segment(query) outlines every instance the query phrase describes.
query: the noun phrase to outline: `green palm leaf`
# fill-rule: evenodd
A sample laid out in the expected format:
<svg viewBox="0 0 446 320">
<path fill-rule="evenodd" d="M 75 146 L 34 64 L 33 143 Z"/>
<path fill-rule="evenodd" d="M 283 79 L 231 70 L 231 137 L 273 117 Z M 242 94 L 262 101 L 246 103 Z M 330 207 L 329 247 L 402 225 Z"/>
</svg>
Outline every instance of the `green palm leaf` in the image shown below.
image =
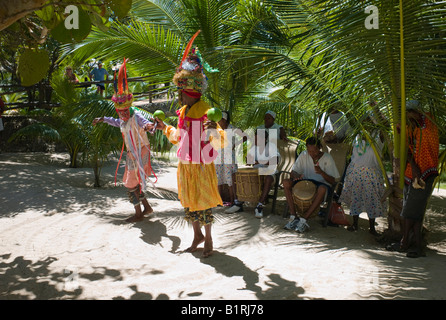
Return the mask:
<svg viewBox="0 0 446 320">
<path fill-rule="evenodd" d="M 103 32 L 95 28 L 88 38 L 83 42 L 71 48 L 66 47 L 67 53 L 72 53 L 72 59 L 79 61 L 84 61 L 100 55 L 103 59 L 121 61 L 124 57 L 130 59 L 129 64 L 135 65 L 140 73 L 150 77 L 151 81 L 164 82 L 170 81 L 181 56 L 183 47 L 180 38 L 170 31 L 156 25 L 152 25 L 138 21 L 133 21 L 128 25 L 116 22 L 108 32 Z"/>
<path fill-rule="evenodd" d="M 47 124 L 35 123 L 22 128 L 16 132 L 9 138 L 8 142 L 14 141 L 14 140 L 27 137 L 39 137 L 44 139 L 48 141 L 60 141 L 61 137 L 58 131 L 54 128 Z"/>
</svg>

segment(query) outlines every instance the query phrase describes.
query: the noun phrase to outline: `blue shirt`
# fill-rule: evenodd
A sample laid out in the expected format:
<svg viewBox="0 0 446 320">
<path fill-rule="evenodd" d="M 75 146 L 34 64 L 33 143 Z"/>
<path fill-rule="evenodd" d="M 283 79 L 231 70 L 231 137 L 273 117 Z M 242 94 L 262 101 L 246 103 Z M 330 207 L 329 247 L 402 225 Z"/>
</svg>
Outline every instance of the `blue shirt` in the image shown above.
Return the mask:
<svg viewBox="0 0 446 320">
<path fill-rule="evenodd" d="M 94 68 L 91 72 L 95 81 L 105 80 L 104 79 L 106 74 L 108 76 L 109 74 L 106 69 L 102 68 Z M 104 85 L 104 83 L 99 83 L 99 85 Z"/>
</svg>

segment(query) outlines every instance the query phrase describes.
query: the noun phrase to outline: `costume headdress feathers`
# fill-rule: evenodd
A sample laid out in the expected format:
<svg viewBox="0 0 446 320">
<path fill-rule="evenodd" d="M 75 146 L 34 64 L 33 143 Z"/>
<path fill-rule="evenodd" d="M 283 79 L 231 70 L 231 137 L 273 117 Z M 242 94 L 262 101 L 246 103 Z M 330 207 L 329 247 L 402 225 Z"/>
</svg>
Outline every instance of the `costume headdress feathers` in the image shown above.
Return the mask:
<svg viewBox="0 0 446 320">
<path fill-rule="evenodd" d="M 129 108 L 132 104 L 133 100 L 133 95 L 129 92 L 128 87 L 127 75 L 126 70 L 126 62 L 129 60 L 124 58 L 123 64 L 120 67 L 117 78 L 115 70 L 114 77 L 114 90 L 115 92 L 111 100 L 115 103 L 115 108 L 120 110 Z"/>
<path fill-rule="evenodd" d="M 180 65 L 177 69 L 173 79 L 174 84 L 180 89 L 191 92 L 195 92 L 201 94 L 206 90 L 207 86 L 207 78 L 204 73 L 202 64 L 199 53 L 195 48 L 191 48 L 195 39 L 202 30 L 198 30 L 190 40 L 185 49 Z"/>
</svg>

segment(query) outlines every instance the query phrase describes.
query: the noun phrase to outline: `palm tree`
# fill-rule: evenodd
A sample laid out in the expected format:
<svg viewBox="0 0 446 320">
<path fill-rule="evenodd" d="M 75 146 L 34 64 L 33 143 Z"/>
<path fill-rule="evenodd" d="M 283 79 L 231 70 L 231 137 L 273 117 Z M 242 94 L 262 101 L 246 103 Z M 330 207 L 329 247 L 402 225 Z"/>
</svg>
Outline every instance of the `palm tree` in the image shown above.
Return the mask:
<svg viewBox="0 0 446 320">
<path fill-rule="evenodd" d="M 73 110 L 74 119 L 79 123 L 79 127 L 82 133 L 86 138 L 84 156 L 86 157 L 94 171 L 94 187 L 101 187 L 100 178 L 101 170 L 105 161 L 111 152 L 117 154 L 121 151 L 122 141 L 121 135 L 119 129 L 105 125 L 92 126 L 92 119 L 103 116 L 113 116 L 115 113 L 113 102 L 101 98 L 94 94 L 90 94 L 80 99 L 77 103 L 69 105 Z"/>
</svg>

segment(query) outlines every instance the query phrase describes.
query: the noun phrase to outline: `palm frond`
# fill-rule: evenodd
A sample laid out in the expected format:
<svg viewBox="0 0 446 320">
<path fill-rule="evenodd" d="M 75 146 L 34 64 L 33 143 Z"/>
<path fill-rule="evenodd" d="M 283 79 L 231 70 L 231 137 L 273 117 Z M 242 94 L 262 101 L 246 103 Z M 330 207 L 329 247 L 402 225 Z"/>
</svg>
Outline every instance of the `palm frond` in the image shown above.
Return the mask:
<svg viewBox="0 0 446 320">
<path fill-rule="evenodd" d="M 60 141 L 61 137 L 57 130 L 50 126 L 46 124 L 40 123 L 34 123 L 18 130 L 9 138 L 8 142 L 14 141 L 14 140 L 22 138 L 36 138 L 38 137 L 48 141 Z"/>
<path fill-rule="evenodd" d="M 120 61 L 124 57 L 129 58 L 131 63 L 138 69 L 140 73 L 158 82 L 166 82 L 170 81 L 181 56 L 183 47 L 181 39 L 177 35 L 161 26 L 153 25 L 137 21 L 132 21 L 128 25 L 116 22 L 108 32 L 103 32 L 94 28 L 89 37 L 81 43 L 73 47 L 65 47 L 66 54 L 70 54 L 73 60 L 81 61 L 85 61 L 99 55 L 105 60 L 115 60 Z"/>
</svg>

